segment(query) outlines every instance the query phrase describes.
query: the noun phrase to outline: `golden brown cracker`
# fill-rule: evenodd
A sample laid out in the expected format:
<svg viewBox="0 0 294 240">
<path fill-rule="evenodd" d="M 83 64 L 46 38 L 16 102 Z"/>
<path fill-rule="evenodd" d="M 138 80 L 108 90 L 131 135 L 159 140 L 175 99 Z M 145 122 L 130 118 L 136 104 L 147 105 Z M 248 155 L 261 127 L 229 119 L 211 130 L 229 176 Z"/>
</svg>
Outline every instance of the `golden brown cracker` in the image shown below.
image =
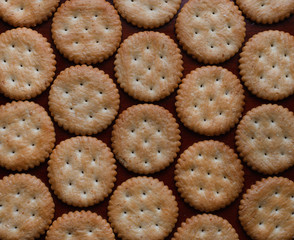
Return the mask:
<svg viewBox="0 0 294 240">
<path fill-rule="evenodd" d="M 41 163 L 44 162 L 51 152 L 54 146 L 55 140 L 55 133 L 52 121 L 43 107 L 35 103 L 26 101 L 24 102 L 19 101 L 5 104 L 0 106 L 0 165 L 8 169 L 20 171 L 37 166 Z"/>
<path fill-rule="evenodd" d="M 294 37 L 288 33 L 280 31 L 274 31 L 270 30 L 268 31 L 260 32 L 248 40 L 240 55 L 239 65 L 241 78 L 245 85 L 252 93 L 261 98 L 274 101 L 283 99 L 294 93 Z"/>
<path fill-rule="evenodd" d="M 114 234 L 108 222 L 100 216 L 93 212 L 87 211 L 82 210 L 81 212 L 77 211 L 64 214 L 60 217 L 55 220 L 47 232 L 46 239 L 47 240 L 65 239 L 69 238 L 72 240 L 81 240 L 79 239 L 88 240 L 95 240 L 99 239 L 108 240 L 115 240 Z"/>
<path fill-rule="evenodd" d="M 94 64 L 103 61 L 111 56 L 115 52 L 121 41 L 122 29 L 121 22 L 118 13 L 110 3 L 104 0 L 69 0 L 60 6 L 54 16 L 52 26 L 52 37 L 57 48 L 65 57 L 77 64 Z"/>
<path fill-rule="evenodd" d="M 278 239 L 289 240 L 293 239 L 294 233 L 294 182 L 288 179 L 281 177 L 271 177 L 257 182 L 244 194 L 239 207 L 239 217 L 241 224 L 246 232 L 252 239 L 261 240 L 274 240 Z"/>
<path fill-rule="evenodd" d="M 129 179 L 121 184 L 114 192 L 109 201 L 108 212 L 109 220 L 114 230 L 122 240 L 130 239 L 135 240 L 143 239 L 156 240 L 164 239 L 172 230 L 177 220 L 178 212 L 177 203 L 173 195 L 171 190 L 160 181 L 150 177 L 135 177 Z"/>
<path fill-rule="evenodd" d="M 190 0 L 184 5 L 179 14 L 176 21 L 175 28 L 176 34 L 179 42 L 188 53 L 194 58 L 203 63 L 216 64 L 227 60 L 237 53 L 243 42 L 245 37 L 245 22 L 241 12 L 232 0 Z"/>
<path fill-rule="evenodd" d="M 29 174 L 18 174 L 14 175 L 13 174 L 4 177 L 0 182 L 0 238 L 3 240 L 10 240 L 23 239 L 32 240 L 39 237 L 42 234 L 48 229 L 54 216 L 54 202 L 48 189 L 41 180 Z"/>
<path fill-rule="evenodd" d="M 244 161 L 255 170 L 265 174 L 276 174 L 285 170 L 294 165 L 294 160 L 293 144 L 294 140 L 294 113 L 279 105 L 265 104 L 249 110 L 243 118 L 237 128 L 235 137 L 237 149 Z"/>
<path fill-rule="evenodd" d="M 0 91 L 7 97 L 19 100 L 29 99 L 35 97 L 43 92 L 51 83 L 55 74 L 55 56 L 49 42 L 40 34 L 36 31 L 26 28 L 19 28 L 15 29 L 9 30 L 0 35 Z"/>
<path fill-rule="evenodd" d="M 101 70 L 89 66 L 84 65 L 80 66 L 73 66 L 62 71 L 57 77 L 51 87 L 49 95 L 49 109 L 57 124 L 72 133 L 83 135 L 88 135 L 95 134 L 102 131 L 111 124 L 118 112 L 120 100 L 119 97 L 118 90 L 110 77 Z"/>
<path fill-rule="evenodd" d="M 210 240 L 214 239 L 223 240 L 239 240 L 238 235 L 235 230 L 232 226 L 227 220 L 215 215 L 209 214 L 204 214 L 202 215 L 197 215 L 187 219 L 187 220 L 180 225 L 182 226 L 178 228 L 172 240 L 186 240 L 190 239 L 205 240 Z"/>
<path fill-rule="evenodd" d="M 105 143 L 93 137 L 74 137 L 61 142 L 53 151 L 48 162 L 48 173 L 49 181 L 54 192 L 62 201 L 70 205 L 81 207 L 87 207 L 98 203 L 108 196 L 112 190 L 116 177 L 116 169 L 115 160 L 112 153 Z"/>
<path fill-rule="evenodd" d="M 112 138 L 111 137 L 113 151 L 116 157 L 124 167 L 131 171 L 142 174 L 148 174 L 160 171 L 168 166 L 173 161 L 179 151 L 180 141 L 180 132 L 179 127 L 171 113 L 163 107 L 151 104 L 140 104 L 131 106 L 120 114 L 113 127 Z"/>
<path fill-rule="evenodd" d="M 231 148 L 221 142 L 211 140 L 209 141 L 202 141 L 194 144 L 184 151 L 178 160 L 175 172 L 175 179 L 178 190 L 186 202 L 198 210 L 207 212 L 217 210 L 228 205 L 236 199 L 242 190 L 244 179 L 243 167 L 238 157 Z"/>
<path fill-rule="evenodd" d="M 157 101 L 170 95 L 178 85 L 181 80 L 183 68 L 183 63 L 181 54 L 179 49 L 173 40 L 168 36 L 163 33 L 149 31 L 145 31 L 129 36 L 121 45 L 116 56 L 115 65 L 116 77 L 119 84 L 128 94 L 136 99 L 143 101 Z"/>
<path fill-rule="evenodd" d="M 239 79 L 231 72 L 221 67 L 211 66 L 198 68 L 193 71 L 184 78 L 178 90 L 175 103 L 177 112 L 180 119 L 186 127 L 198 133 L 210 136 L 223 134 L 235 125 L 239 120 L 242 114 L 244 104 L 244 91 Z"/>
</svg>

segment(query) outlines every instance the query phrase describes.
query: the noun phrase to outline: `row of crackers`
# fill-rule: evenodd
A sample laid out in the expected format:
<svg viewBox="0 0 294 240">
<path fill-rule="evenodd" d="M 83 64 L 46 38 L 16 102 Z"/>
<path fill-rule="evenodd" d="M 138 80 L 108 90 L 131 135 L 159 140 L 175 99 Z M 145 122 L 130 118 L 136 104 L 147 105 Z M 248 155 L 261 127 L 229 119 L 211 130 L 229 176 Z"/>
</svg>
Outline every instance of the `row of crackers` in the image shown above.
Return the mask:
<svg viewBox="0 0 294 240">
<path fill-rule="evenodd" d="M 119 106 L 119 96 L 115 85 L 108 75 L 93 67 L 77 66 L 66 69 L 58 76 L 51 88 L 49 99 L 50 112 L 59 125 L 76 134 L 87 135 L 100 132 L 111 124 L 117 114 Z M 143 174 L 149 174 L 162 170 L 174 160 L 179 149 L 180 133 L 176 121 L 167 110 L 153 104 L 143 104 L 131 107 L 118 116 L 112 136 L 112 146 L 117 159 L 129 170 Z M 111 192 L 116 174 L 115 161 L 109 149 L 99 140 L 88 137 L 76 137 L 60 143 L 50 156 L 48 175 L 55 194 L 66 203 L 76 206 L 88 206 L 100 202 Z M 153 32 L 142 32 L 131 36 L 122 43 L 116 56 L 115 69 L 118 83 L 131 96 L 142 101 L 157 101 L 171 94 L 179 84 L 182 76 L 182 58 L 176 44 L 164 34 Z M 183 153 L 178 161 L 175 174 L 176 185 L 182 196 L 190 205 L 202 211 L 213 211 L 228 205 L 239 195 L 243 185 L 243 173 L 241 163 L 231 149 L 222 143 L 214 141 L 205 141 L 194 144 Z M 244 101 L 243 88 L 236 76 L 225 69 L 213 66 L 196 69 L 183 80 L 176 99 L 177 112 L 184 125 L 196 132 L 210 136 L 224 134 L 238 122 L 243 110 Z M 71 0 L 62 5 L 54 16 L 52 28 L 53 39 L 60 52 L 67 58 L 77 63 L 95 63 L 103 61 L 115 52 L 121 40 L 121 26 L 118 15 L 112 6 L 106 2 L 89 1 L 75 1 Z M 189 1 L 181 11 L 177 19 L 176 32 L 180 43 L 186 51 L 199 61 L 212 64 L 222 62 L 233 56 L 240 48 L 245 36 L 245 26 L 244 19 L 236 6 L 230 1 L 199 1 Z M 122 239 L 135 238 L 162 239 L 173 229 L 178 213 L 177 204 L 169 189 L 156 179 L 143 177 L 126 180 L 113 194 L 109 206 L 109 218 L 115 231 Z M 278 173 L 292 166 L 292 143 L 293 113 L 281 106 L 267 104 L 252 110 L 245 115 L 238 126 L 236 141 L 241 157 L 254 169 L 267 174 Z M 49 44 L 40 34 L 25 28 L 8 31 L 1 35 L 4 77 L 1 92 L 13 99 L 23 100 L 37 96 L 49 86 L 53 79 L 55 68 L 55 59 Z M 283 99 L 293 93 L 292 73 L 293 37 L 285 32 L 268 31 L 256 35 L 246 43 L 241 55 L 240 64 L 242 79 L 251 92 L 264 99 L 273 100 Z M 54 146 L 55 134 L 51 120 L 40 106 L 27 102 L 13 102 L 2 107 L 4 140 L 0 143 L 5 155 L 2 166 L 15 170 L 21 170 L 38 165 L 48 157 Z M 240 206 L 240 220 L 247 233 L 257 239 L 276 239 L 276 233 L 282 239 L 291 239 L 293 218 L 293 181 L 281 178 L 269 178 L 256 184 L 245 194 Z M 178 231 L 175 239 L 190 239 L 188 233 L 196 230 L 200 236 L 207 234 L 238 239 L 237 235 L 227 221 L 212 215 L 202 215 L 188 220 Z M 172 18 L 179 7 L 180 1 L 164 1 L 157 6 L 156 2 L 143 9 L 155 22 L 149 21 L 147 26 L 132 18 L 130 3 L 123 1 L 115 1 L 116 8 L 128 21 L 140 27 L 151 28 L 160 26 Z M 76 214 L 86 222 L 90 218 L 103 229 L 109 225 L 89 212 L 76 212 L 64 216 L 53 224 L 47 236 L 56 239 L 61 230 L 63 235 L 74 237 L 79 226 L 74 227 Z M 20 182 L 29 182 L 24 174 L 7 177 L 3 180 L 4 188 L 13 187 L 9 198 L 27 194 Z M 238 3 L 246 15 L 259 22 L 268 23 L 279 21 L 290 15 L 291 5 L 279 16 L 257 20 L 248 11 L 248 4 Z M 101 234 L 101 229 L 83 224 L 83 235 Z M 10 224 L 14 233 L 27 232 L 20 219 Z M 265 211 L 273 213 L 274 222 L 265 222 L 262 217 Z M 36 220 L 35 210 L 24 211 L 16 206 L 15 213 L 29 214 Z M 43 222 L 46 227 L 52 217 L 52 211 L 47 211 L 47 219 Z M 140 219 L 131 230 L 126 227 L 135 219 Z M 248 220 L 258 214 L 257 209 L 263 213 L 248 225 Z M 28 8 L 23 4 L 17 11 L 25 12 Z M 7 21 L 16 26 L 22 25 L 12 21 L 0 14 Z M 133 0 L 131 4 L 137 10 L 139 1 Z M 13 233 L 9 230 L 3 237 L 9 238 Z M 259 7 L 272 9 L 263 2 Z M 207 229 L 207 221 L 215 223 Z M 13 202 L 10 198 L 1 207 Z M 14 178 L 13 186 L 9 185 L 10 178 Z M 27 24 L 32 26 L 42 20 Z M 37 196 L 30 196 L 33 203 Z"/>
</svg>

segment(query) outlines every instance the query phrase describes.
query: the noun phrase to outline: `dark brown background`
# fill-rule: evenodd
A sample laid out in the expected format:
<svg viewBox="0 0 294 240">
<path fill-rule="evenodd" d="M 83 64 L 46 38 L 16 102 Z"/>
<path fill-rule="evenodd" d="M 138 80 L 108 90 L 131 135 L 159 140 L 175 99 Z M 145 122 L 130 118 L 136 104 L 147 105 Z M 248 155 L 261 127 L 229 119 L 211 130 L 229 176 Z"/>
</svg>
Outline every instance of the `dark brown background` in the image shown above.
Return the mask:
<svg viewBox="0 0 294 240">
<path fill-rule="evenodd" d="M 175 92 L 165 99 L 155 103 L 169 109 L 177 119 L 180 126 L 181 134 L 181 149 L 180 154 L 191 145 L 199 140 L 212 139 L 222 141 L 235 149 L 234 137 L 236 128 L 232 129 L 229 133 L 216 137 L 205 137 L 190 131 L 182 125 L 176 115 L 174 103 L 176 94 Z M 187 218 L 200 213 L 200 212 L 187 205 L 178 194 L 173 180 L 175 162 L 166 169 L 152 176 L 160 179 L 171 188 L 178 202 L 179 208 L 179 214 L 178 221 L 174 230 L 167 239 L 171 239 L 176 228 Z M 294 15 L 278 24 L 267 25 L 256 24 L 246 18 L 246 41 L 257 32 L 273 29 L 285 31 L 294 35 Z M 221 210 L 212 213 L 227 219 L 231 223 L 236 230 L 241 240 L 250 239 L 243 230 L 238 220 L 238 206 L 241 198 L 241 194 L 231 205 Z M 48 21 L 33 28 L 47 37 L 53 48 L 56 56 L 57 64 L 56 76 L 64 69 L 74 64 L 61 56 L 55 47 L 53 43 L 50 31 L 52 18 Z M 258 173 L 248 168 L 246 164 L 243 164 L 245 173 L 245 185 L 243 189 L 243 193 L 252 184 L 266 176 Z M 252 108 L 268 102 L 251 95 L 245 87 L 245 109 L 244 114 Z M 51 191 L 56 206 L 55 219 L 63 214 L 68 212 L 82 209 L 69 206 L 60 201 Z M 47 176 L 47 163 L 42 163 L 40 166 L 25 172 L 34 175 L 42 179 L 50 189 Z M 117 162 L 117 179 L 114 190 L 120 184 L 127 179 L 137 175 L 128 171 Z M 196 68 L 203 65 L 194 60 L 183 51 L 182 51 L 184 63 L 184 76 Z M 114 75 L 114 55 L 111 58 L 95 66 L 105 71 L 116 82 Z M 83 209 L 93 211 L 107 219 L 107 209 L 109 198 L 107 198 L 102 202 L 92 207 Z M 119 113 L 131 105 L 141 103 L 133 99 L 121 90 L 118 86 L 121 99 L 121 103 Z M 220 65 L 230 70 L 240 78 L 238 67 L 239 53 L 231 59 Z M 166 33 L 178 43 L 175 36 L 174 27 L 176 16 L 169 23 L 155 30 L 161 32 Z M 144 30 L 135 27 L 128 23 L 123 19 L 121 19 L 123 28 L 123 40 L 132 34 Z M 75 136 L 63 130 L 54 122 L 57 138 L 56 144 L 63 140 Z M 49 87 L 44 93 L 31 100 L 42 105 L 48 112 L 48 97 Z M 112 125 L 100 134 L 94 135 L 99 139 L 103 140 L 110 148 L 111 144 L 110 139 L 112 129 Z M 294 96 L 290 96 L 286 100 L 276 102 L 288 108 L 294 112 Z M 278 175 L 294 179 L 294 167 Z M 0 20 L 0 33 L 12 28 L 13 27 Z M 0 104 L 13 101 L 0 94 Z M 13 172 L 0 168 L 0 178 Z M 181 7 L 188 1 L 183 0 Z M 45 239 L 44 235 L 39 239 Z M 66 1 L 61 0 L 61 3 Z"/>
</svg>

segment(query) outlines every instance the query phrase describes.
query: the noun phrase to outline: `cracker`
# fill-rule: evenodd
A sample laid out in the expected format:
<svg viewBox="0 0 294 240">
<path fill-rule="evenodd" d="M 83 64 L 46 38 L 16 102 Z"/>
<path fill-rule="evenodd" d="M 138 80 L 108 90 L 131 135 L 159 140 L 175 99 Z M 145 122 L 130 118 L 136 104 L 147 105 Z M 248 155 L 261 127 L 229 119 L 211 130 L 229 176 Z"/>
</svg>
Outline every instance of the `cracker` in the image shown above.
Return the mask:
<svg viewBox="0 0 294 240">
<path fill-rule="evenodd" d="M 237 128 L 235 137 L 237 149 L 244 161 L 255 170 L 265 174 L 276 174 L 285 170 L 294 165 L 294 154 L 293 150 L 294 138 L 294 117 L 293 112 L 289 111 L 288 109 L 278 105 L 266 104 L 250 110 L 243 118 Z"/>
<path fill-rule="evenodd" d="M 112 138 L 111 137 L 113 151 L 116 157 L 124 167 L 131 171 L 141 174 L 149 174 L 160 171 L 168 166 L 173 161 L 179 151 L 180 141 L 180 133 L 179 126 L 170 112 L 164 108 L 153 104 L 140 104 L 131 106 L 120 114 L 113 127 Z"/>
<path fill-rule="evenodd" d="M 103 61 L 111 56 L 115 52 L 119 45 L 121 40 L 122 30 L 121 22 L 118 13 L 110 3 L 104 0 L 69 0 L 60 6 L 54 16 L 52 26 L 52 37 L 57 48 L 65 57 L 77 64 L 79 63 L 94 64 Z"/>
<path fill-rule="evenodd" d="M 115 160 L 112 153 L 105 143 L 93 137 L 74 137 L 61 142 L 53 151 L 48 162 L 48 173 L 49 181 L 54 192 L 62 201 L 70 205 L 81 207 L 87 207 L 98 203 L 108 196 L 112 190 L 116 177 L 116 169 Z"/>
<path fill-rule="evenodd" d="M 54 202 L 48 189 L 42 181 L 34 176 L 27 174 L 18 174 L 14 175 L 13 174 L 4 177 L 0 182 L 0 238 L 3 240 L 8 240 L 23 239 L 32 240 L 39 237 L 42 234 L 48 229 L 54 216 Z"/>
<path fill-rule="evenodd" d="M 214 239 L 223 240 L 239 240 L 238 235 L 235 230 L 232 226 L 227 220 L 215 215 L 209 214 L 204 214 L 202 215 L 197 215 L 187 219 L 187 220 L 180 225 L 182 226 L 178 228 L 172 240 L 186 240 L 190 239 L 205 240 L 210 240 Z"/>
<path fill-rule="evenodd" d="M 9 30 L 0 35 L 0 91 L 7 97 L 19 100 L 29 99 L 35 97 L 43 92 L 51 83 L 55 74 L 55 56 L 49 42 L 40 34 L 36 31 L 26 28 L 19 28 L 15 29 Z"/>
<path fill-rule="evenodd" d="M 175 179 L 178 190 L 186 202 L 196 209 L 207 212 L 217 210 L 228 205 L 236 199 L 242 190 L 244 180 L 243 176 L 244 174 L 241 162 L 238 157 L 230 147 L 221 142 L 211 140 L 209 141 L 202 141 L 194 144 L 184 151 L 184 152 L 177 161 L 175 173 Z"/>
<path fill-rule="evenodd" d="M 294 182 L 286 178 L 280 177 L 271 177 L 257 182 L 244 194 L 239 207 L 239 219 L 244 229 L 251 238 L 258 240 L 274 240 L 278 239 L 289 240 L 293 239 L 294 233 Z"/>
<path fill-rule="evenodd" d="M 115 240 L 114 234 L 108 222 L 98 215 L 89 211 L 82 210 L 81 212 L 77 211 L 73 212 L 69 212 L 68 214 L 64 214 L 56 220 L 52 224 L 47 232 L 46 239 L 47 240 L 66 239 L 70 238 L 72 240 L 81 240 L 79 239 L 94 240 L 100 239 L 107 240 Z"/>
<path fill-rule="evenodd" d="M 31 1 L 21 0 L 5 0 L 0 2 L 0 16 L 2 19 L 15 27 L 19 26 L 20 27 L 26 26 L 27 27 L 33 27 L 47 20 L 52 14 L 56 9 L 60 1 L 61 0 L 51 0 L 41 1 L 35 0 Z"/>
<path fill-rule="evenodd" d="M 182 57 L 179 49 L 173 40 L 168 36 L 163 33 L 155 32 L 149 32 L 145 31 L 132 35 L 125 40 L 121 45 L 116 56 L 115 64 L 116 78 L 121 87 L 131 96 L 142 101 L 157 101 L 171 94 L 178 85 L 182 77 L 183 65 Z"/>
<path fill-rule="evenodd" d="M 272 0 L 236 0 L 236 4 L 237 3 L 244 14 L 253 21 L 264 24 L 270 24 L 275 23 L 281 21 L 290 16 L 292 10 L 293 13 L 294 7 L 294 1 L 290 0 L 278 0 L 280 1 Z"/>
<path fill-rule="evenodd" d="M 189 0 L 181 10 L 176 20 L 175 29 L 179 42 L 188 53 L 194 58 L 201 62 L 205 63 L 214 64 L 226 61 L 227 60 L 237 53 L 243 42 L 245 37 L 245 31 L 246 31 L 244 18 L 238 8 L 233 1 L 227 0 Z"/>
<path fill-rule="evenodd" d="M 83 135 L 88 135 L 95 134 L 102 131 L 111 124 L 118 112 L 120 100 L 119 97 L 118 90 L 110 77 L 101 70 L 88 66 L 82 65 L 84 66 L 73 66 L 62 71 L 57 77 L 51 87 L 49 94 L 49 109 L 57 124 L 72 133 Z"/>
<path fill-rule="evenodd" d="M 274 101 L 283 99 L 294 93 L 294 37 L 288 33 L 280 31 L 274 31 L 270 30 L 268 31 L 260 32 L 249 39 L 242 51 L 239 62 L 240 73 L 242 77 L 242 80 L 247 87 L 252 93 L 261 98 Z"/>
<path fill-rule="evenodd" d="M 114 0 L 114 5 L 122 17 L 132 24 L 139 27 L 147 29 L 160 27 L 171 20 L 177 12 L 180 7 L 181 0 L 125 0 Z"/>
<path fill-rule="evenodd" d="M 221 67 L 210 66 L 198 68 L 187 75 L 180 85 L 176 99 L 176 110 L 180 119 L 186 127 L 198 133 L 210 136 L 223 134 L 235 126 L 242 114 L 244 103 L 244 90 L 238 78 L 231 72 Z"/>
<path fill-rule="evenodd" d="M 154 240 L 164 239 L 173 229 L 177 220 L 178 212 L 177 202 L 171 191 L 165 184 L 157 179 L 149 177 L 134 177 L 122 183 L 114 192 L 109 201 L 108 212 L 109 220 L 114 230 L 122 240 L 130 239 L 135 240 L 143 239 Z"/>
<path fill-rule="evenodd" d="M 55 141 L 55 133 L 52 121 L 51 120 L 44 108 L 37 104 L 32 102 L 23 102 L 14 102 L 5 104 L 0 106 L 0 166 L 11 170 L 15 170 L 19 171 L 34 167 L 45 161 L 53 149 Z"/>
</svg>

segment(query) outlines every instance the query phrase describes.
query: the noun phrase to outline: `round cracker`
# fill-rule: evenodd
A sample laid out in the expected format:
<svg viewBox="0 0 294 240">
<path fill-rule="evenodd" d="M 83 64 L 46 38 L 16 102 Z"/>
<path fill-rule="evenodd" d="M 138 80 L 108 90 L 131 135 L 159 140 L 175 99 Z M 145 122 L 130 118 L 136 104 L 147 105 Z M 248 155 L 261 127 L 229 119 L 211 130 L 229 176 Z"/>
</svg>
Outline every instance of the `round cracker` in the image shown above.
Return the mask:
<svg viewBox="0 0 294 240">
<path fill-rule="evenodd" d="M 33 27 L 47 20 L 52 14 L 56 9 L 60 1 L 61 0 L 45 0 L 47 1 L 33 0 L 28 1 L 26 0 L 5 0 L 0 2 L 0 16 L 2 19 L 15 27 L 19 26 L 20 27 Z"/>
<path fill-rule="evenodd" d="M 182 77 L 183 65 L 182 57 L 179 49 L 173 40 L 168 36 L 163 33 L 155 32 L 149 32 L 145 31 L 132 35 L 125 40 L 121 45 L 116 56 L 115 64 L 116 78 L 121 87 L 131 96 L 142 101 L 157 101 L 171 94 L 178 85 Z"/>
<path fill-rule="evenodd" d="M 252 93 L 261 98 L 273 101 L 275 101 L 283 99 L 294 93 L 294 37 L 288 33 L 280 31 L 273 31 L 271 30 L 258 33 L 251 38 L 249 40 L 244 47 L 240 56 L 240 73 L 242 77 L 242 80 L 246 86 Z"/>
<path fill-rule="evenodd" d="M 180 141 L 180 133 L 179 126 L 170 112 L 164 108 L 153 104 L 140 104 L 131 106 L 120 114 L 113 127 L 112 138 L 111 137 L 113 151 L 116 157 L 124 167 L 131 171 L 142 174 L 148 174 L 160 171 L 168 166 L 173 161 L 179 151 Z"/>
<path fill-rule="evenodd" d="M 255 170 L 265 174 L 276 174 L 285 170 L 294 165 L 294 154 L 293 150 L 294 138 L 294 117 L 293 112 L 289 111 L 288 109 L 278 105 L 265 104 L 258 107 L 251 109 L 243 118 L 237 128 L 235 137 L 237 149 L 244 161 Z"/>
<path fill-rule="evenodd" d="M 62 201 L 70 205 L 81 207 L 86 207 L 91 206 L 100 202 L 110 194 L 114 185 L 116 173 L 116 169 L 115 160 L 112 153 L 105 143 L 92 137 L 74 137 L 61 142 L 53 151 L 48 162 L 48 173 L 49 181 L 54 192 Z"/>
<path fill-rule="evenodd" d="M 110 77 L 101 70 L 88 66 L 85 65 L 81 66 L 73 66 L 62 71 L 57 77 L 51 87 L 49 94 L 49 109 L 57 124 L 72 133 L 83 135 L 88 135 L 95 134 L 104 130 L 111 124 L 118 112 L 120 100 L 119 97 L 118 90 Z"/>
<path fill-rule="evenodd" d="M 23 239 L 32 240 L 39 237 L 42 234 L 48 229 L 54 216 L 54 202 L 48 189 L 42 181 L 34 176 L 27 174 L 18 174 L 14 175 L 13 174 L 4 177 L 0 182 L 0 238 L 3 240 L 8 240 Z"/>
<path fill-rule="evenodd" d="M 187 219 L 187 220 L 180 225 L 182 226 L 178 228 L 172 240 L 185 240 L 189 239 L 206 240 L 216 239 L 221 240 L 239 240 L 238 235 L 235 230 L 232 226 L 227 220 L 212 214 L 204 214 L 202 215 L 197 215 Z"/>
<path fill-rule="evenodd" d="M 245 31 L 246 31 L 244 18 L 236 5 L 231 0 L 189 0 L 181 10 L 176 20 L 175 29 L 179 42 L 188 53 L 194 58 L 201 62 L 205 63 L 214 64 L 223 62 L 227 60 L 237 53 L 243 42 L 245 37 Z"/>
<path fill-rule="evenodd" d="M 180 7 L 181 0 L 114 0 L 114 5 L 122 17 L 126 19 L 129 22 L 136 26 L 146 28 L 144 29 L 151 28 L 156 28 L 161 26 L 170 21 L 174 16 L 177 12 Z"/>
<path fill-rule="evenodd" d="M 184 151 L 184 152 L 180 157 L 176 165 L 175 178 L 177 188 L 184 200 L 193 207 L 201 211 L 215 211 L 228 205 L 236 199 L 242 190 L 244 179 L 243 167 L 238 157 L 231 148 L 221 142 L 211 140 L 209 141 L 203 141 L 194 144 Z"/>
<path fill-rule="evenodd" d="M 104 0 L 69 0 L 60 6 L 54 16 L 52 26 L 52 37 L 57 48 L 65 57 L 77 64 L 94 64 L 103 61 L 111 56 L 115 52 L 119 45 L 121 40 L 122 30 L 121 22 L 118 13 L 110 3 Z"/>
<path fill-rule="evenodd" d="M 65 214 L 55 220 L 47 232 L 46 239 L 47 240 L 65 239 L 69 238 L 72 240 L 81 240 L 79 239 L 94 240 L 100 239 L 107 240 L 115 240 L 114 234 L 108 222 L 100 216 L 95 213 L 89 211 L 85 212 L 87 211 L 82 210 L 81 212 L 76 211 Z"/>
<path fill-rule="evenodd" d="M 294 182 L 286 178 L 280 177 L 271 177 L 257 182 L 244 194 L 239 207 L 239 219 L 244 229 L 251 238 L 258 240 L 274 240 L 278 239 L 289 240 L 293 239 L 294 233 Z"/>
<path fill-rule="evenodd" d="M 43 92 L 51 83 L 55 74 L 56 65 L 55 56 L 53 50 L 45 37 L 44 37 L 36 31 L 26 28 L 19 28 L 15 29 L 9 30 L 0 35 L 0 91 L 7 97 L 19 100 L 29 99 L 35 97 Z"/>
<path fill-rule="evenodd" d="M 231 72 L 221 67 L 210 66 L 198 68 L 187 75 L 180 85 L 176 99 L 176 110 L 180 119 L 186 127 L 198 133 L 210 136 L 223 134 L 235 126 L 242 114 L 245 98 L 243 88 L 238 78 Z"/>
<path fill-rule="evenodd" d="M 114 192 L 109 201 L 108 212 L 109 220 L 114 230 L 122 240 L 132 239 L 133 240 L 145 239 L 152 240 L 156 240 L 165 239 L 172 230 L 177 220 L 178 212 L 177 202 L 171 191 L 165 184 L 157 179 L 149 177 L 133 177 L 122 183 Z"/>
<path fill-rule="evenodd" d="M 23 102 L 14 102 L 5 104 L 0 106 L 0 165 L 8 169 L 20 171 L 37 166 L 41 163 L 44 162 L 51 152 L 54 146 L 55 140 L 55 133 L 52 121 L 51 120 L 44 108 L 37 104 L 32 102 Z"/>
<path fill-rule="evenodd" d="M 270 24 L 275 23 L 281 21 L 290 16 L 291 12 L 293 12 L 294 8 L 294 1 L 290 0 L 278 0 L 280 1 L 272 0 L 236 0 L 236 2 L 244 14 L 249 18 L 254 21 L 258 23 L 266 24 Z"/>
</svg>

